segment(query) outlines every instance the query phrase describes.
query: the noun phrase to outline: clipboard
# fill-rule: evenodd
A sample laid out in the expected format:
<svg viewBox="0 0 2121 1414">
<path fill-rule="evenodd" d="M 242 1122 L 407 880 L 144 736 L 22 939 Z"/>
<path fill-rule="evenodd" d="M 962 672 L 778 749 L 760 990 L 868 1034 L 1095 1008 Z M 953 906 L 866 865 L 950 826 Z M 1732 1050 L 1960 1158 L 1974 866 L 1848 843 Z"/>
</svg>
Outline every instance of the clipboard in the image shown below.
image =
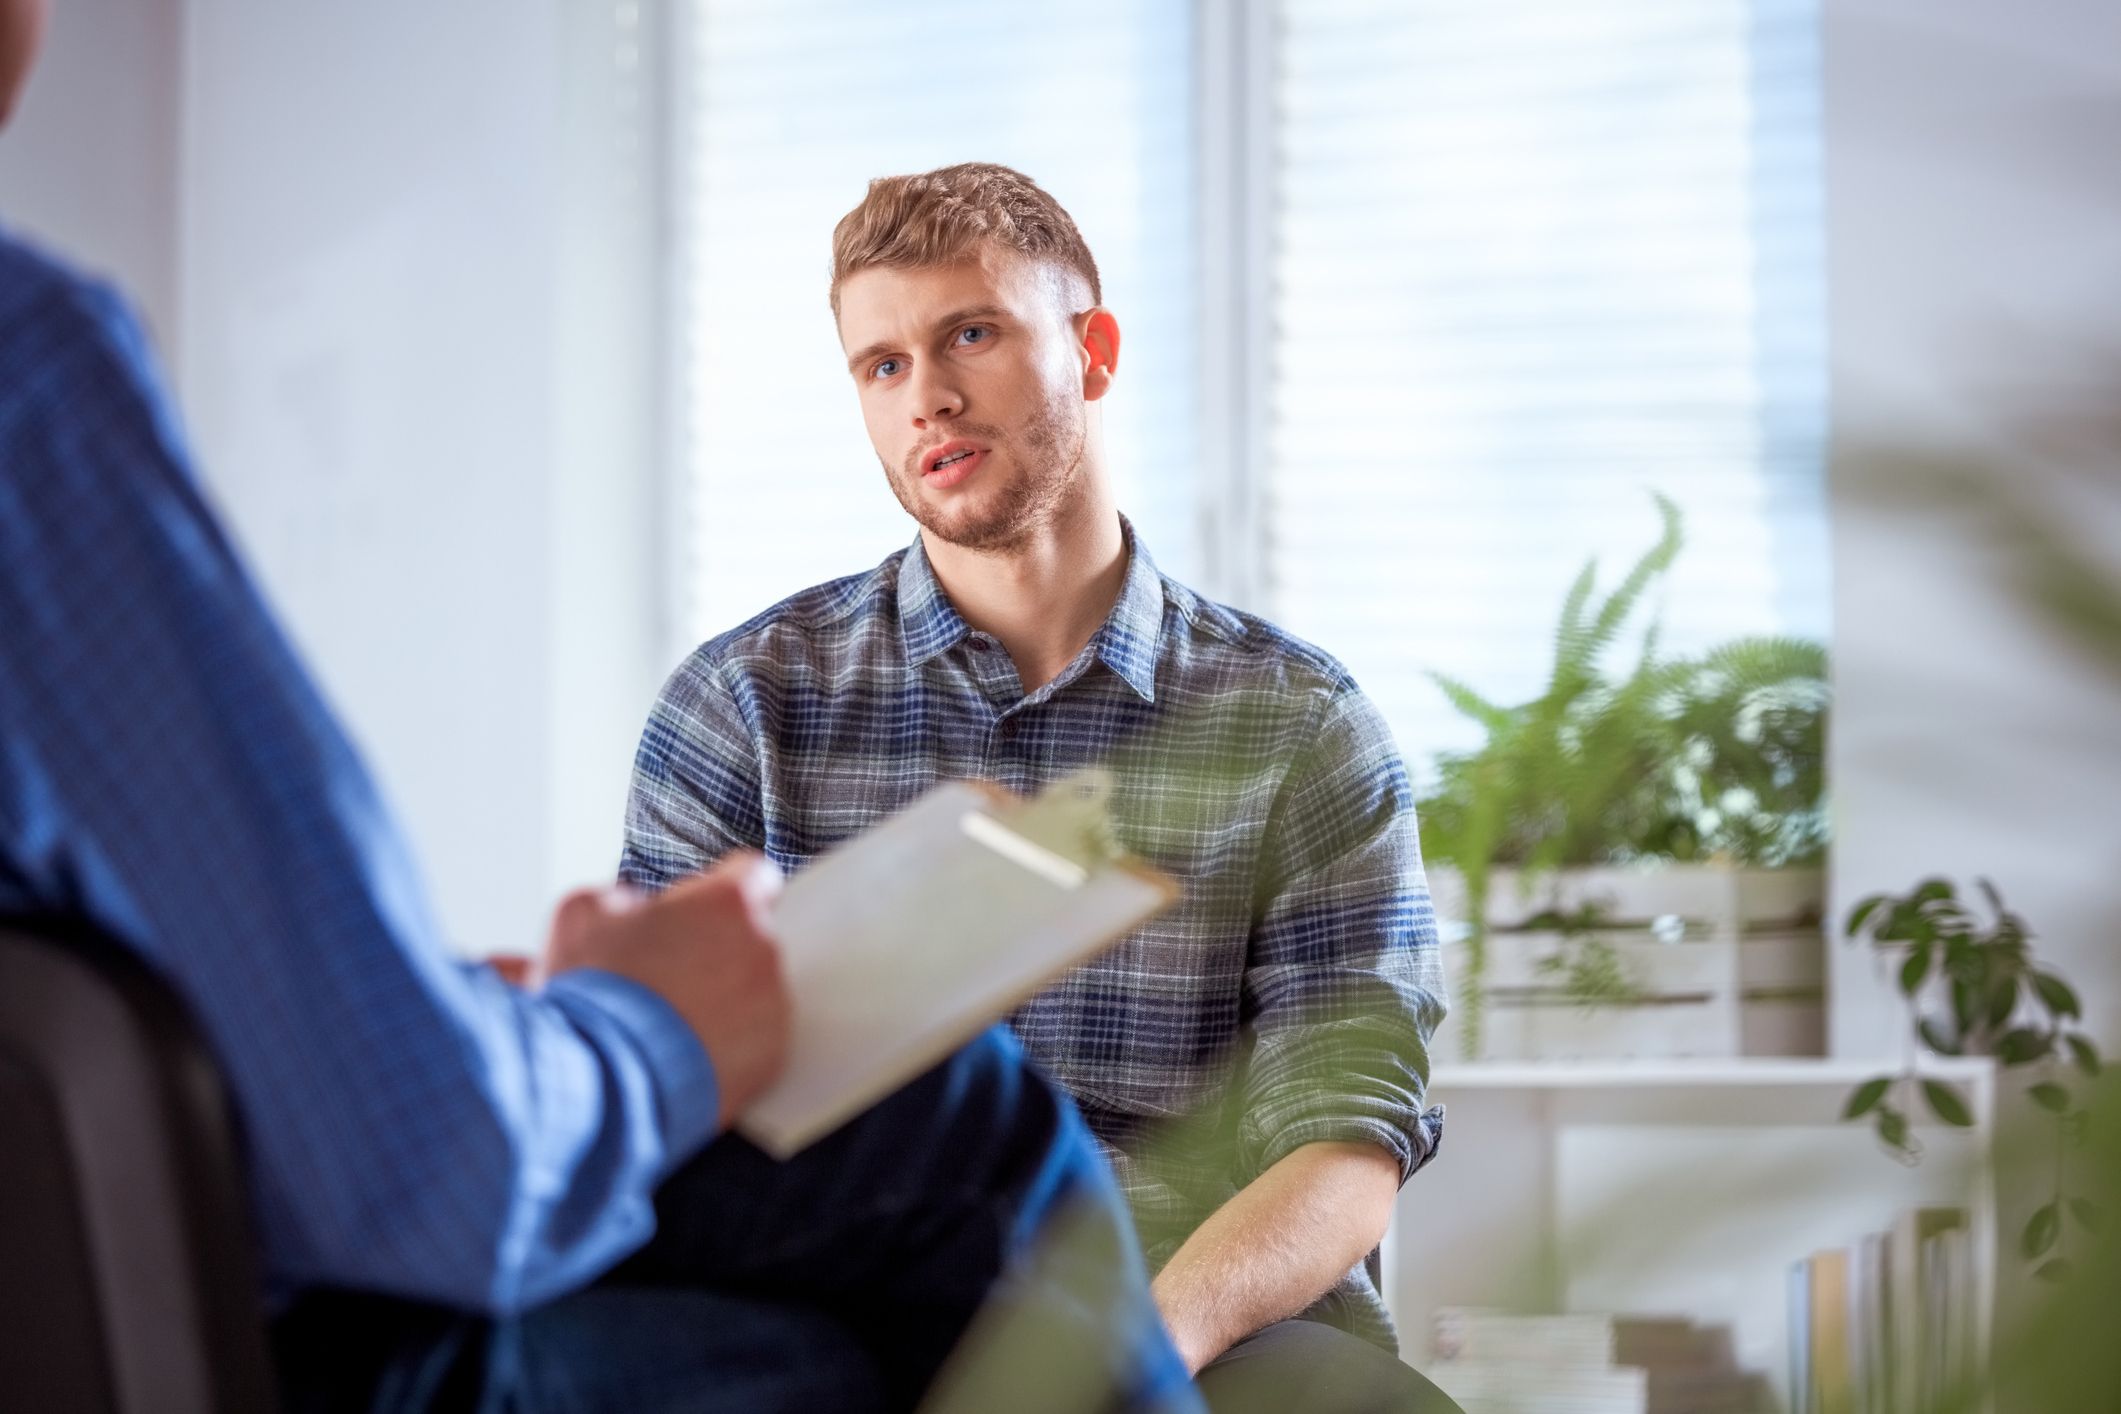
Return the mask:
<svg viewBox="0 0 2121 1414">
<path fill-rule="evenodd" d="M 1092 770 L 1060 781 L 1036 798 L 1021 800 L 993 786 L 963 781 L 940 784 L 882 823 L 824 856 L 789 879 L 772 914 L 793 1006 L 791 1043 L 784 1073 L 740 1116 L 736 1130 L 775 1158 L 790 1157 L 919 1075 L 1044 986 L 1178 900 L 1180 888 L 1171 878 L 1118 853 L 1104 812 L 1111 778 Z"/>
</svg>

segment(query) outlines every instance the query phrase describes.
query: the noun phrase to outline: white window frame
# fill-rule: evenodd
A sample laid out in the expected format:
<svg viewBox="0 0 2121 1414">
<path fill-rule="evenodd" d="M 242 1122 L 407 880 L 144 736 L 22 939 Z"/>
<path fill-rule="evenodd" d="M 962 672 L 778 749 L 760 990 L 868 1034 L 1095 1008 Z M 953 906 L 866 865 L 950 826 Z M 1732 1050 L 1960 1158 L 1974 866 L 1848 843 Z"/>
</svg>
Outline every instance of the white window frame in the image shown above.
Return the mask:
<svg viewBox="0 0 2121 1414">
<path fill-rule="evenodd" d="M 1272 390 L 1273 123 L 1270 105 L 1275 49 L 1273 0 L 1196 0 L 1198 231 L 1200 333 L 1198 388 L 1200 469 L 1196 518 L 1207 595 L 1262 614 L 1270 608 L 1265 514 Z"/>
</svg>

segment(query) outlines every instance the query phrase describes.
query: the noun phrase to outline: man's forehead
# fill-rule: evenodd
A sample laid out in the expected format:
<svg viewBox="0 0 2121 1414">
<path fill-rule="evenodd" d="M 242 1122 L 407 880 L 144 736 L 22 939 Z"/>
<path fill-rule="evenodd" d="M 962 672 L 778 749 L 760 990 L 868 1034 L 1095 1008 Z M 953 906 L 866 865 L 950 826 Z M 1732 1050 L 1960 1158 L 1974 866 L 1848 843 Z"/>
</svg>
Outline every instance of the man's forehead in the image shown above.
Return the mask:
<svg viewBox="0 0 2121 1414">
<path fill-rule="evenodd" d="M 1051 296 L 1036 264 L 1015 252 L 988 246 L 946 264 L 913 268 L 871 266 L 847 277 L 841 284 L 839 330 L 843 348 L 851 349 L 873 341 L 926 330 L 929 325 L 957 310 L 973 307 L 1001 307 L 1029 320 Z"/>
</svg>

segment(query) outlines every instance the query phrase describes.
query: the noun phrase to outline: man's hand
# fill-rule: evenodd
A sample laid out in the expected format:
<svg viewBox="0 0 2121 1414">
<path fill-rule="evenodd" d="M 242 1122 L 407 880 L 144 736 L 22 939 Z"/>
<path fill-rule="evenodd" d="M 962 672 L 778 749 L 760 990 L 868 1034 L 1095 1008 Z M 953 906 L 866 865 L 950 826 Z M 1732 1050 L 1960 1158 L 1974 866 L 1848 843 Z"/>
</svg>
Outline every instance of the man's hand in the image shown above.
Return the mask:
<svg viewBox="0 0 2121 1414">
<path fill-rule="evenodd" d="M 791 1022 L 791 1005 L 781 967 L 779 947 L 768 928 L 769 905 L 781 888 L 780 874 L 758 854 L 745 852 L 725 857 L 706 872 L 652 896 L 624 887 L 578 891 L 564 898 L 555 913 L 546 951 L 532 978 L 535 984 L 575 968 L 596 968 L 630 978 L 658 993 L 692 1026 L 713 1063 L 722 1103 L 717 1128 L 727 1128 L 779 1073 L 785 1061 Z"/>
</svg>

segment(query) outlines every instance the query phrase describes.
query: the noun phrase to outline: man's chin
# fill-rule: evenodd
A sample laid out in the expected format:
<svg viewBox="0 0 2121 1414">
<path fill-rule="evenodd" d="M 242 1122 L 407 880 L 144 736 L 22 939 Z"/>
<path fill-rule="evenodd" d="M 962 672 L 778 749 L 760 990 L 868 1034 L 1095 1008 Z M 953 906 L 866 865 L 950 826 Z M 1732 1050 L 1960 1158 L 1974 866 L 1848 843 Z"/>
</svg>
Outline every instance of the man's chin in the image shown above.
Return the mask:
<svg viewBox="0 0 2121 1414">
<path fill-rule="evenodd" d="M 979 552 L 1001 551 L 1023 542 L 1032 510 L 1020 498 L 1009 494 L 1011 488 L 997 483 L 967 484 L 941 491 L 933 490 L 917 478 L 891 477 L 891 484 L 897 500 L 928 536 L 956 548 Z"/>
<path fill-rule="evenodd" d="M 1022 541 L 1024 529 L 1017 514 L 997 514 L 991 509 L 962 506 L 946 508 L 924 503 L 915 516 L 925 532 L 953 547 L 971 551 L 991 551 L 1007 548 Z"/>
</svg>

